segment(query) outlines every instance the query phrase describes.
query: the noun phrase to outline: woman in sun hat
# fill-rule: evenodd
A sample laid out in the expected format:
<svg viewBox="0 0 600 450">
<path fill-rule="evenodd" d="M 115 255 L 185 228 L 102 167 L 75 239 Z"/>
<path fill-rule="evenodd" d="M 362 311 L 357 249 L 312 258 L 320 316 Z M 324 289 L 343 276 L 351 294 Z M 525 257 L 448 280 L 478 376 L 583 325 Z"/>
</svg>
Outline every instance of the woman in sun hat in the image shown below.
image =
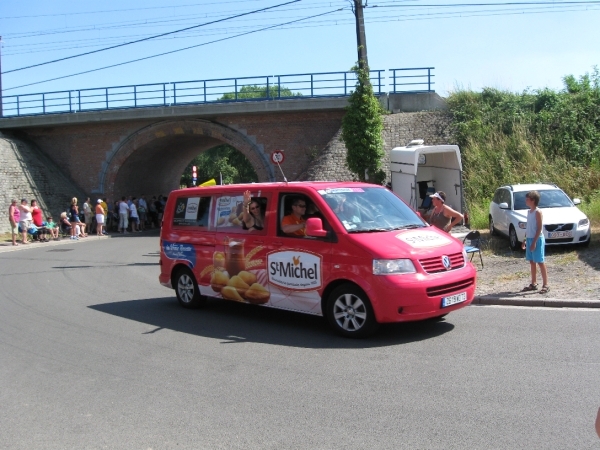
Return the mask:
<svg viewBox="0 0 600 450">
<path fill-rule="evenodd" d="M 446 200 L 446 194 L 442 191 L 438 191 L 430 195 L 433 204 L 433 208 L 427 217 L 427 221 L 432 225 L 440 229 L 449 233 L 453 227 L 463 220 L 463 215 L 445 204 Z"/>
</svg>

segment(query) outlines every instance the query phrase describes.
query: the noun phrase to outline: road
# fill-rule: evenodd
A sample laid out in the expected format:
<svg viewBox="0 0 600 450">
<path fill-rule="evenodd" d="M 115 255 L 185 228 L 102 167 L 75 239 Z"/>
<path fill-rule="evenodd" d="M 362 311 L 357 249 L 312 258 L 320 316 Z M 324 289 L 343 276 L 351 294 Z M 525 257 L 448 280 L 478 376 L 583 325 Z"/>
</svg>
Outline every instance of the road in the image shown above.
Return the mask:
<svg viewBox="0 0 600 450">
<path fill-rule="evenodd" d="M 472 306 L 452 314 L 440 323 L 390 325 L 370 340 L 346 340 L 331 333 L 321 318 L 232 303 L 212 302 L 207 309 L 191 311 L 179 308 L 172 291 L 158 285 L 158 236 L 134 235 L 129 237 L 93 238 L 86 242 L 35 245 L 19 251 L 0 253 L 0 448 L 13 449 L 162 449 L 166 448 L 247 449 L 342 449 L 577 449 L 600 448 L 592 426 L 600 403 L 600 310 Z"/>
</svg>

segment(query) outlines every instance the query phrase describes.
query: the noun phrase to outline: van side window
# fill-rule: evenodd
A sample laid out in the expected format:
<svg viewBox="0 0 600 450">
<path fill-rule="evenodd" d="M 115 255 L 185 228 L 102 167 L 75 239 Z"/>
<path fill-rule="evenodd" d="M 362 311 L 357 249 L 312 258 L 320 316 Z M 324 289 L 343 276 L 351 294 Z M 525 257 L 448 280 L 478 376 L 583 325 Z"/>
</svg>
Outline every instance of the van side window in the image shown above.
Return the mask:
<svg viewBox="0 0 600 450">
<path fill-rule="evenodd" d="M 175 209 L 173 217 L 173 226 L 179 226 L 209 227 L 209 218 L 211 201 L 211 197 L 179 197 L 175 203 Z"/>
<path fill-rule="evenodd" d="M 250 205 L 245 205 L 243 192 L 238 194 L 230 195 L 224 195 L 217 197 L 215 219 L 215 225 L 219 232 L 228 232 L 241 233 L 260 232 L 266 229 L 265 214 L 267 203 L 267 197 L 251 197 Z M 246 221 L 244 221 L 244 213 L 246 216 Z"/>
<path fill-rule="evenodd" d="M 322 219 L 323 224 L 323 228 L 329 231 L 331 229 L 323 214 L 310 198 L 303 194 L 288 193 L 290 194 L 280 194 L 278 213 L 278 235 L 282 236 L 302 238 L 306 237 L 305 232 L 305 224 L 307 219 L 313 217 Z M 317 238 L 311 237 L 311 239 L 321 239 L 326 240 L 326 238 Z"/>
</svg>

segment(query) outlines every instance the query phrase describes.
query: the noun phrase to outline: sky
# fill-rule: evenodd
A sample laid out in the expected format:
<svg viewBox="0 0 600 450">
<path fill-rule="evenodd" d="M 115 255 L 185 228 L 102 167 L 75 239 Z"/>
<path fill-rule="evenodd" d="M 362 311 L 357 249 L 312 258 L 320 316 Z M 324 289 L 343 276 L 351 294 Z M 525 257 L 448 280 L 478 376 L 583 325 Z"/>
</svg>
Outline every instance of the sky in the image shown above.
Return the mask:
<svg viewBox="0 0 600 450">
<path fill-rule="evenodd" d="M 302 0 L 279 6 L 294 0 L 102 0 L 71 1 L 63 0 L 0 0 L 0 22 L 2 87 L 4 96 L 102 87 L 256 76 L 348 71 L 357 59 L 355 22 L 349 0 Z M 480 90 L 485 87 L 521 92 L 526 89 L 563 88 L 562 77 L 572 74 L 579 77 L 600 64 L 600 1 L 516 0 L 509 2 L 498 0 L 369 0 L 364 11 L 369 64 L 372 69 L 382 70 L 417 67 L 434 67 L 434 90 L 444 97 L 457 89 Z M 26 67 L 130 42 L 140 39 L 145 41 L 83 56 L 21 70 Z M 174 32 L 156 39 L 152 36 Z M 126 62 L 142 58 L 149 59 L 131 63 Z M 168 52 L 174 53 L 156 57 L 151 56 Z M 261 12 L 253 11 L 274 7 Z"/>
</svg>

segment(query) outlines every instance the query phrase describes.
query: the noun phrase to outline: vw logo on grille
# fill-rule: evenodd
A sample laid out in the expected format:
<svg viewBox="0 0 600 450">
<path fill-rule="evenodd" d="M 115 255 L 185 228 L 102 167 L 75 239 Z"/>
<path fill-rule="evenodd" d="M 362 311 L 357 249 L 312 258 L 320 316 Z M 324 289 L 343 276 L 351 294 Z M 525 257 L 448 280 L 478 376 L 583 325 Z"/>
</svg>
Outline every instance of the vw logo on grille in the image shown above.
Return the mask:
<svg viewBox="0 0 600 450">
<path fill-rule="evenodd" d="M 447 270 L 451 268 L 451 262 L 450 258 L 446 255 L 445 255 L 443 256 L 442 257 L 442 262 L 444 266 Z"/>
</svg>

